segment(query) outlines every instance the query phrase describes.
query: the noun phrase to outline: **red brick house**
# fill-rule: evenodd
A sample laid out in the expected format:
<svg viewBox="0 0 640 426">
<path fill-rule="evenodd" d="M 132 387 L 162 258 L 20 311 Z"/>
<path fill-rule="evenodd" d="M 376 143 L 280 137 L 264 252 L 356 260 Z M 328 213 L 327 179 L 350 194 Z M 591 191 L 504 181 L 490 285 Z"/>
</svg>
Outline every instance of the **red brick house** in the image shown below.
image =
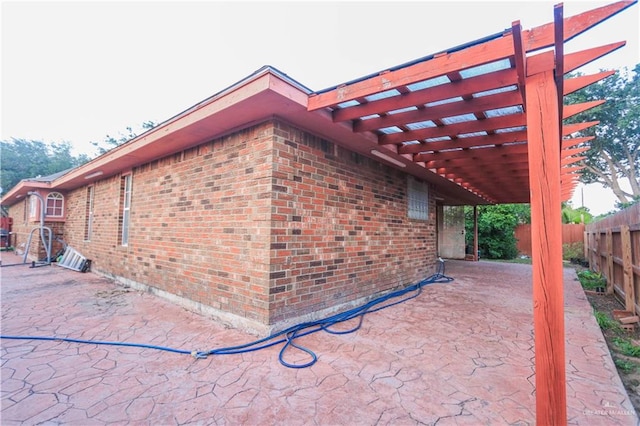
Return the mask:
<svg viewBox="0 0 640 426">
<path fill-rule="evenodd" d="M 419 166 L 411 167 L 397 160 L 381 159 L 372 154 L 368 135 L 355 136 L 347 126 L 333 125 L 327 111 L 309 112 L 306 107 L 310 91 L 273 68 L 265 66 L 247 78 L 91 162 L 61 175 L 23 181 L 6 195 L 2 203 L 9 206 L 14 222 L 14 246 L 23 248 L 30 231 L 40 222 L 40 208 L 36 197 L 26 195 L 30 190 L 41 194 L 46 204 L 46 224 L 69 245 L 92 261 L 92 271 L 112 277 L 135 288 L 148 289 L 192 309 L 211 315 L 240 327 L 262 332 L 288 323 L 328 313 L 433 274 L 436 262 L 436 203 L 473 204 L 484 201 L 458 185 Z M 42 247 L 32 243 L 32 257 L 42 256 Z"/>
<path fill-rule="evenodd" d="M 437 252 L 438 207 L 495 203 L 531 203 L 533 328 L 535 339 L 536 389 L 536 412 L 538 424 L 566 424 L 566 396 L 562 254 L 560 204 L 570 198 L 577 181 L 579 155 L 588 149 L 589 138 L 578 133 L 598 122 L 567 124 L 563 121 L 602 102 L 564 105 L 564 96 L 609 76 L 613 71 L 568 78 L 566 74 L 625 45 L 624 40 L 575 52 L 565 52 L 565 43 L 610 17 L 638 3 L 623 0 L 564 19 L 562 4 L 554 7 L 554 22 L 524 31 L 518 21 L 500 33 L 319 92 L 313 92 L 269 66 L 121 146 L 61 176 L 21 182 L 2 197 L 2 205 L 10 208 L 17 247 L 42 216 L 31 192 L 39 193 L 47 211 L 46 221 L 72 247 L 92 260 L 92 269 L 134 287 L 146 289 L 234 325 L 262 333 L 355 304 L 396 287 L 415 282 L 435 272 Z"/>
<path fill-rule="evenodd" d="M 620 2 L 565 19 L 558 13 L 554 23 L 524 31 L 516 21 L 509 30 L 319 92 L 313 92 L 272 67 L 264 67 L 248 77 L 92 161 L 58 176 L 22 181 L 1 199 L 13 218 L 14 245 L 19 248 L 39 221 L 41 208 L 29 192 L 37 192 L 45 202 L 47 224 L 72 247 L 92 261 L 92 270 L 136 288 L 146 289 L 188 307 L 234 325 L 261 333 L 331 313 L 435 273 L 438 250 L 438 212 L 445 206 L 531 202 L 536 237 L 543 253 L 534 256 L 534 296 L 551 292 L 556 296 L 541 299 L 541 306 L 550 302 L 549 317 L 536 317 L 537 321 L 556 321 L 562 308 L 561 242 L 552 241 L 561 201 L 569 199 L 577 181 L 575 166 L 587 138 L 571 137 L 595 123 L 563 125 L 562 120 L 596 105 L 562 105 L 563 96 L 611 75 L 607 73 L 562 80 L 564 75 L 625 44 L 619 42 L 584 51 L 564 54 L 563 43 L 634 3 Z M 537 334 L 544 340 L 546 330 L 562 330 L 544 325 Z M 542 262 L 553 262 L 554 268 L 538 268 Z"/>
</svg>

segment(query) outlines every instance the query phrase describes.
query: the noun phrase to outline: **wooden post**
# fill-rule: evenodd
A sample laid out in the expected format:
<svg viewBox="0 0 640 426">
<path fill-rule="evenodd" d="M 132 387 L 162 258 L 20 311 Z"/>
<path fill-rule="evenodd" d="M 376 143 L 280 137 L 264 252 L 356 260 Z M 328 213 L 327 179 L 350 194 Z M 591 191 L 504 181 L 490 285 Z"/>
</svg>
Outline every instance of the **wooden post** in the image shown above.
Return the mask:
<svg viewBox="0 0 640 426">
<path fill-rule="evenodd" d="M 535 343 L 536 397 L 536 421 L 538 425 L 567 425 L 564 318 L 561 207 L 559 118 L 558 109 L 558 96 L 553 70 L 549 69 L 526 77 L 526 98 L 531 217 L 533 280 L 533 307 Z"/>
<path fill-rule="evenodd" d="M 623 286 L 625 294 L 625 310 L 635 313 L 635 293 L 633 272 L 632 257 L 631 235 L 629 226 L 625 224 L 620 227 L 623 262 Z"/>
<path fill-rule="evenodd" d="M 592 264 L 590 264 L 590 269 L 596 272 L 601 272 L 601 253 L 600 249 L 601 231 L 597 229 L 594 233 L 594 260 Z"/>
<path fill-rule="evenodd" d="M 614 269 L 613 250 L 613 246 L 612 229 L 608 227 L 606 235 L 606 252 L 607 250 L 606 259 L 607 264 L 606 279 L 606 294 L 613 294 L 614 290 Z"/>
<path fill-rule="evenodd" d="M 590 233 L 585 230 L 584 235 L 584 245 L 583 249 L 584 257 L 589 263 L 591 262 L 590 249 Z"/>
<path fill-rule="evenodd" d="M 478 214 L 477 205 L 474 205 L 474 248 L 473 246 L 474 254 L 474 261 L 479 261 L 479 257 L 478 250 L 479 252 L 478 237 Z"/>
</svg>

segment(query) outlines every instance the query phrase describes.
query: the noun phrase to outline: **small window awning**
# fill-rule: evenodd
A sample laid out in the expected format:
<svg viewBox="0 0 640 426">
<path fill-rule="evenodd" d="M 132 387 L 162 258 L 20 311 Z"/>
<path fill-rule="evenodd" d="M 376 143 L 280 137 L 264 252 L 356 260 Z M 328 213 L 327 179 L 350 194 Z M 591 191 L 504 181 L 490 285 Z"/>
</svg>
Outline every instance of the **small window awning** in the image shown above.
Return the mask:
<svg viewBox="0 0 640 426">
<path fill-rule="evenodd" d="M 581 154 L 588 149 L 589 138 L 577 137 L 578 132 L 596 124 L 592 122 L 562 125 L 562 120 L 599 105 L 601 101 L 563 106 L 563 97 L 609 76 L 613 71 L 566 79 L 567 74 L 590 62 L 623 46 L 624 40 L 573 53 L 564 53 L 564 43 L 636 2 L 622 1 L 564 19 L 561 5 L 556 6 L 556 21 L 525 31 L 517 20 L 507 31 L 372 75 L 315 93 L 309 98 L 308 110 L 329 109 L 334 123 L 347 123 L 354 133 L 372 133 L 378 143 L 371 146 L 374 155 L 387 159 L 394 164 L 414 163 L 461 186 L 489 203 L 530 203 L 529 138 L 534 130 L 527 121 L 527 77 L 549 68 L 553 69 L 559 106 L 561 155 L 561 192 L 563 201 L 569 200 L 577 183 Z"/>
</svg>

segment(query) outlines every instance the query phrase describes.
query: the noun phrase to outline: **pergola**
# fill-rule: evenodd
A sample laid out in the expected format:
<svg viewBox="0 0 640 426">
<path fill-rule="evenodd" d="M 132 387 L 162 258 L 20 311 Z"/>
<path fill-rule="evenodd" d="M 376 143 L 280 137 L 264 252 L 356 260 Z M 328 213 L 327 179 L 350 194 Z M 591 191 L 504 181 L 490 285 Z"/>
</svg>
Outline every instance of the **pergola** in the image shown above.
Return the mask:
<svg viewBox="0 0 640 426">
<path fill-rule="evenodd" d="M 638 1 L 621 1 L 564 19 L 562 3 L 554 7 L 554 22 L 524 31 L 517 20 L 510 30 L 354 81 L 316 93 L 309 98 L 308 111 L 327 109 L 335 123 L 347 124 L 354 133 L 368 133 L 374 135 L 371 154 L 399 167 L 414 163 L 459 185 L 489 203 L 531 203 L 537 423 L 541 425 L 567 424 L 561 224 L 561 202 L 569 200 L 578 180 L 580 154 L 588 149 L 588 138 L 576 137 L 576 133 L 599 123 L 563 124 L 563 120 L 596 106 L 605 101 L 564 105 L 564 96 L 612 75 L 614 71 L 565 79 L 567 74 L 590 62 L 623 46 L 624 41 L 570 53 L 564 53 L 564 43 L 615 14 L 633 5 Z"/>
</svg>

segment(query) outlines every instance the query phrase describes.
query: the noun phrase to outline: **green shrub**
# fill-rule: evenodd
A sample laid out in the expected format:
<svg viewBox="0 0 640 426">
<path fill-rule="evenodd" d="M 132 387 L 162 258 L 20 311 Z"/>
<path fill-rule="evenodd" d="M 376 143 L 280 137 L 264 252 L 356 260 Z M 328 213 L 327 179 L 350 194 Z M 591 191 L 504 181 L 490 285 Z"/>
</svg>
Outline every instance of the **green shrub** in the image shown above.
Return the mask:
<svg viewBox="0 0 640 426">
<path fill-rule="evenodd" d="M 574 262 L 579 262 L 584 261 L 584 246 L 583 242 L 575 242 L 573 243 L 569 243 L 563 244 L 563 259 Z"/>
<path fill-rule="evenodd" d="M 521 223 L 527 223 L 530 219 L 530 210 L 529 205 L 509 204 L 499 204 L 501 205 L 478 206 L 478 245 L 481 253 L 481 257 L 491 259 L 514 259 L 518 256 L 517 243 L 514 231 L 516 226 Z M 473 209 L 467 207 L 465 210 L 466 244 L 472 247 L 474 233 L 473 222 Z"/>
<path fill-rule="evenodd" d="M 606 280 L 601 273 L 597 273 L 590 270 L 585 270 L 577 273 L 578 278 L 583 288 L 589 290 L 593 290 L 599 287 L 606 287 Z"/>
</svg>

